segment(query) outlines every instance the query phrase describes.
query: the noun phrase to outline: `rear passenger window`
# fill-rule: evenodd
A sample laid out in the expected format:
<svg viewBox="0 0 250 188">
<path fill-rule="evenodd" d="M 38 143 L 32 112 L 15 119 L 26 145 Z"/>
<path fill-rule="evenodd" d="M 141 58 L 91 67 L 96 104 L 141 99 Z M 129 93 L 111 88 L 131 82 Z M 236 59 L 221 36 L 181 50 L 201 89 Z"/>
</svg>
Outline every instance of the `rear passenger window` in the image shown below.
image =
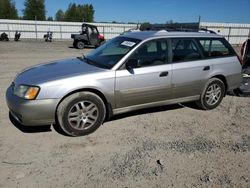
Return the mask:
<svg viewBox="0 0 250 188">
<path fill-rule="evenodd" d="M 232 55 L 234 54 L 230 48 L 220 39 L 198 39 L 199 42 L 203 48 L 203 52 L 205 57 L 222 57 Z"/>
<path fill-rule="evenodd" d="M 201 59 L 201 54 L 194 40 L 190 39 L 172 39 L 172 54 L 173 54 L 172 58 L 172 62 L 190 61 L 195 60 Z"/>
<path fill-rule="evenodd" d="M 152 42 L 149 42 L 147 45 L 147 52 L 153 52 L 151 53 L 156 52 L 157 52 L 157 46 L 156 41 Z"/>
<path fill-rule="evenodd" d="M 147 42 L 140 47 L 131 55 L 130 59 L 136 59 L 140 61 L 140 67 L 153 66 L 161 65 L 166 64 L 168 59 L 167 52 L 167 40 L 155 40 Z"/>
</svg>

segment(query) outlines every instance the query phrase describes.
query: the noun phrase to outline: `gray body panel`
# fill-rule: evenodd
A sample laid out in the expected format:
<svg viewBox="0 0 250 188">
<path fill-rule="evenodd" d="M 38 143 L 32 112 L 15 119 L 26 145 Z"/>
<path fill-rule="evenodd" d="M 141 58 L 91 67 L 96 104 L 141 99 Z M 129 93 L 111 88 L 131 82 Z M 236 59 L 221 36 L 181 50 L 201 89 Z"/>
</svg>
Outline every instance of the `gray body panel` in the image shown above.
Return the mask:
<svg viewBox="0 0 250 188">
<path fill-rule="evenodd" d="M 160 66 L 156 66 L 148 68 L 148 67 L 134 69 L 132 73 L 127 70 L 116 70 L 116 81 L 115 94 L 116 108 L 120 108 L 130 106 L 148 103 L 165 100 L 172 98 L 171 85 L 172 70 L 171 65 L 162 65 Z M 165 77 L 158 76 L 163 72 L 168 72 L 168 75 Z"/>
<path fill-rule="evenodd" d="M 201 37 L 222 38 L 218 35 L 203 33 L 184 33 L 180 32 L 176 33 L 156 32 L 135 32 L 127 35 L 127 37 L 137 38 L 143 40 L 142 42 L 128 53 L 110 70 L 96 67 L 78 59 L 73 59 L 53 62 L 49 64 L 39 65 L 26 70 L 19 74 L 14 81 L 16 86 L 22 84 L 39 86 L 41 88 L 36 100 L 28 101 L 15 96 L 11 85 L 6 94 L 6 100 L 11 111 L 22 116 L 22 123 L 26 125 L 39 125 L 49 123 L 53 123 L 55 120 L 56 109 L 61 100 L 66 96 L 74 92 L 91 89 L 102 93 L 111 109 L 113 114 L 117 114 L 138 109 L 182 102 L 198 100 L 205 85 L 208 79 L 217 76 L 222 76 L 226 79 L 228 91 L 237 88 L 241 82 L 241 66 L 236 56 L 200 60 L 174 63 L 170 63 L 163 65 L 135 68 L 131 71 L 121 67 L 134 51 L 146 42 L 153 39 L 177 37 Z M 163 72 L 168 72 L 167 76 L 162 77 L 158 76 Z M 205 66 L 209 66 L 209 70 L 204 70 Z"/>
</svg>

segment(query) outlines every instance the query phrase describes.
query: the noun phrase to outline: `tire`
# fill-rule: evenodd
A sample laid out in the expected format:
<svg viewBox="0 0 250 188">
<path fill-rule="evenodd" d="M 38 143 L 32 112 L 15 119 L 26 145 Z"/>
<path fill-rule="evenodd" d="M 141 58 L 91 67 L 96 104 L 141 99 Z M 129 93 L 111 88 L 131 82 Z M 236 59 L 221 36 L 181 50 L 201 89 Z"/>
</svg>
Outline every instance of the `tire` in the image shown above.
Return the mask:
<svg viewBox="0 0 250 188">
<path fill-rule="evenodd" d="M 103 122 L 105 118 L 106 110 L 105 105 L 101 98 L 97 95 L 93 93 L 89 92 L 80 92 L 71 95 L 63 100 L 59 105 L 57 111 L 57 119 L 60 126 L 65 133 L 71 136 L 81 136 L 89 134 L 95 131 Z"/>
<path fill-rule="evenodd" d="M 76 44 L 77 48 L 79 49 L 83 49 L 85 44 L 84 43 L 83 41 L 78 41 Z"/>
<path fill-rule="evenodd" d="M 201 108 L 205 110 L 210 110 L 215 108 L 220 104 L 222 100 L 225 95 L 225 85 L 223 81 L 217 78 L 212 78 L 210 79 L 209 79 L 204 88 L 200 97 L 199 101 L 196 101 L 196 104 Z"/>
</svg>

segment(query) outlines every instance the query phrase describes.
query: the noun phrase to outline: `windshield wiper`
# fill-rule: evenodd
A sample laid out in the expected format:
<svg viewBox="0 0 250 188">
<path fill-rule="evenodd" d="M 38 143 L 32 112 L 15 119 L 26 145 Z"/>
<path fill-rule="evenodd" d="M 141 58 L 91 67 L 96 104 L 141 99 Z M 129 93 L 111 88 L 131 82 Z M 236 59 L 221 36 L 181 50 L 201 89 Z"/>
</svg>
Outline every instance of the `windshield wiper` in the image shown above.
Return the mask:
<svg viewBox="0 0 250 188">
<path fill-rule="evenodd" d="M 109 69 L 109 67 L 102 65 L 101 65 L 87 57 L 85 57 L 84 55 L 81 57 L 79 57 L 77 58 L 84 62 L 86 62 L 86 63 L 100 68 Z"/>
<path fill-rule="evenodd" d="M 96 62 L 88 58 L 83 55 L 82 57 L 76 57 L 82 61 L 87 63 L 88 64 L 98 67 L 100 67 Z"/>
</svg>

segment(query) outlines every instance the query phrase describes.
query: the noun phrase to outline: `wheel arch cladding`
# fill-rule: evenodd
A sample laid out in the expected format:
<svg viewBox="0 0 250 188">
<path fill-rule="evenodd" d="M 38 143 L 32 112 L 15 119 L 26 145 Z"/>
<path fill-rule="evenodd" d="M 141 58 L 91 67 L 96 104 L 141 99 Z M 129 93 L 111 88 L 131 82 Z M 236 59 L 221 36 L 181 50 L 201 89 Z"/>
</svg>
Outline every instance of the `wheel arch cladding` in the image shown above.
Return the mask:
<svg viewBox="0 0 250 188">
<path fill-rule="evenodd" d="M 223 75 L 216 75 L 211 78 L 218 78 L 219 79 L 224 83 L 225 87 L 225 95 L 226 93 L 228 88 L 228 84 L 225 76 Z"/>
<path fill-rule="evenodd" d="M 109 104 L 104 94 L 100 91 L 96 89 L 88 88 L 83 88 L 85 89 L 80 89 L 72 91 L 64 96 L 59 102 L 57 105 L 55 113 L 55 119 L 57 119 L 57 111 L 59 106 L 64 99 L 73 94 L 80 92 L 90 92 L 95 94 L 101 98 L 105 106 L 106 110 L 105 119 L 109 119 L 112 115 L 113 113 L 112 108 L 110 102 Z"/>
</svg>

